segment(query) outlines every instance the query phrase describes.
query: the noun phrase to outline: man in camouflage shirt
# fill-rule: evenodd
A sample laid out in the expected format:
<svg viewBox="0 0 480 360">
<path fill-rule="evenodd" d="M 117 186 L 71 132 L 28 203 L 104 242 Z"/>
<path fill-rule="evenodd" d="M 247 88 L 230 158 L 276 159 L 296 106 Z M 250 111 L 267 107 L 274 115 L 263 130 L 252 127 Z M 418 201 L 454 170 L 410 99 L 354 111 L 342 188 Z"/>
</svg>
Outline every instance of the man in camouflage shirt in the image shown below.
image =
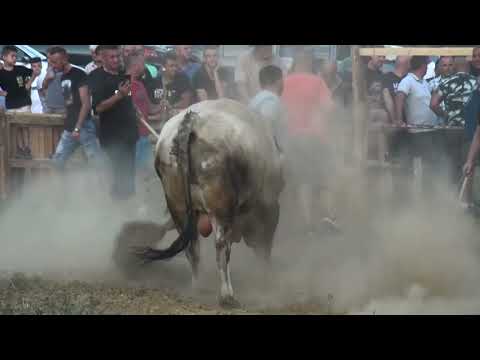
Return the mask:
<svg viewBox="0 0 480 360">
<path fill-rule="evenodd" d="M 464 57 L 455 57 L 455 65 L 456 73 L 443 79 L 439 84 L 437 88 L 432 95 L 430 107 L 437 115 L 446 119 L 446 126 L 465 127 L 464 110 L 472 98 L 474 92 L 478 87 L 478 83 L 475 77 L 468 73 L 468 65 Z M 445 110 L 441 109 L 440 105 L 443 100 L 445 106 Z"/>
<path fill-rule="evenodd" d="M 428 81 L 429 88 L 432 93 L 436 91 L 441 81 L 455 73 L 454 72 L 454 60 L 452 56 L 443 56 L 437 61 L 438 65 L 437 67 L 438 69 L 438 75 L 426 81 Z"/>
<path fill-rule="evenodd" d="M 442 80 L 437 89 L 432 96 L 430 106 L 433 111 L 438 115 L 446 119 L 446 125 L 452 127 L 458 127 L 464 130 L 466 122 L 466 114 L 465 109 L 472 99 L 475 91 L 478 89 L 478 83 L 476 78 L 468 73 L 468 66 L 465 57 L 455 57 L 454 61 L 456 73 Z M 464 131 L 449 130 L 445 134 L 445 143 L 444 152 L 448 163 L 450 181 L 453 185 L 457 183 L 461 174 L 461 168 L 465 158 L 465 148 L 466 140 Z M 445 110 L 441 110 L 440 103 L 443 101 L 445 105 Z"/>
</svg>

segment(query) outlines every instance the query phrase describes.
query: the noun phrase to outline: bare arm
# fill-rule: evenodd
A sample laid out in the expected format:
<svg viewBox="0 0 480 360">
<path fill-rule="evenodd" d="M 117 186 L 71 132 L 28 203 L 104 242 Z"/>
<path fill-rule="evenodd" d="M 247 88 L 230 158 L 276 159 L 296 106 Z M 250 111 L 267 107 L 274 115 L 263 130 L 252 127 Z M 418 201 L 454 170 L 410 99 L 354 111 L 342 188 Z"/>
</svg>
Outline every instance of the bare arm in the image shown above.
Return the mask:
<svg viewBox="0 0 480 360">
<path fill-rule="evenodd" d="M 406 95 L 402 92 L 397 92 L 397 93 L 395 97 L 395 121 L 397 125 L 402 125 L 406 124 L 405 120 L 403 118 L 403 111 L 405 103 Z"/>
<path fill-rule="evenodd" d="M 81 104 L 81 106 L 78 118 L 76 125 L 76 128 L 81 129 L 85 120 L 90 112 L 91 108 L 90 94 L 89 93 L 87 85 L 85 85 L 79 88 L 79 92 Z"/>
<path fill-rule="evenodd" d="M 26 82 L 25 87 L 28 90 L 30 90 L 33 82 L 37 77 L 37 75 L 33 73 L 32 74 L 32 75 L 28 81 Z"/>
<path fill-rule="evenodd" d="M 42 90 L 47 90 L 50 83 L 50 82 L 54 80 L 55 76 L 52 70 L 51 69 L 47 69 L 47 73 L 42 83 Z"/>
<path fill-rule="evenodd" d="M 437 115 L 441 117 L 446 118 L 446 114 L 447 115 L 441 108 L 440 105 L 441 104 L 443 100 L 443 96 L 438 93 L 439 92 L 434 92 L 432 95 L 430 105 L 431 110 Z"/>
<path fill-rule="evenodd" d="M 162 112 L 163 110 L 162 104 L 151 104 L 149 115 L 156 115 Z"/>
<path fill-rule="evenodd" d="M 96 109 L 95 109 L 98 114 L 102 113 L 110 109 L 119 101 L 123 98 L 123 95 L 119 92 L 97 105 Z"/>
<path fill-rule="evenodd" d="M 389 90 L 385 87 L 383 90 L 383 96 L 386 108 L 387 111 L 390 119 L 390 122 L 393 123 L 395 122 L 395 105 L 392 97 Z"/>
<path fill-rule="evenodd" d="M 245 104 L 249 103 L 249 99 L 247 87 L 246 83 L 242 82 L 237 82 L 237 88 L 240 99 L 239 100 Z"/>
<path fill-rule="evenodd" d="M 106 111 L 110 109 L 118 102 L 129 94 L 131 88 L 131 84 L 129 82 L 125 82 L 125 83 L 120 84 L 118 92 L 106 100 L 97 105 L 95 110 L 99 114 Z"/>
<path fill-rule="evenodd" d="M 234 78 L 238 93 L 239 97 L 239 101 L 247 105 L 249 101 L 249 97 L 247 83 L 248 76 L 247 78 L 246 61 L 246 55 L 242 55 L 238 58 L 238 62 L 235 68 Z"/>
<path fill-rule="evenodd" d="M 219 98 L 223 98 L 225 97 L 225 93 L 223 85 L 219 77 L 218 72 L 218 68 L 217 68 L 214 73 L 214 78 L 215 86 L 218 97 Z"/>
</svg>

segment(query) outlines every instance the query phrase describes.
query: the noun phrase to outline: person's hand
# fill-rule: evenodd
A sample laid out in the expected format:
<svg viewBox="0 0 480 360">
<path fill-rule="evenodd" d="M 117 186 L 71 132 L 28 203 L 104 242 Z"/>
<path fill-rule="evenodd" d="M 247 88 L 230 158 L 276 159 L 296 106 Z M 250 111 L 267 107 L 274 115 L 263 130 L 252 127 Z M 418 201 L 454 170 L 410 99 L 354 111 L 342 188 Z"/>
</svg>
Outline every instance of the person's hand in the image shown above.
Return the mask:
<svg viewBox="0 0 480 360">
<path fill-rule="evenodd" d="M 55 76 L 55 74 L 52 68 L 51 67 L 47 69 L 47 73 L 45 77 L 45 80 L 48 82 L 54 80 Z"/>
<path fill-rule="evenodd" d="M 121 83 L 119 87 L 119 92 L 122 96 L 123 97 L 127 97 L 131 90 L 131 85 L 129 81 L 124 81 L 126 82 Z"/>
<path fill-rule="evenodd" d="M 76 128 L 71 134 L 73 140 L 78 141 L 80 140 L 80 133 Z"/>
<path fill-rule="evenodd" d="M 165 111 L 170 111 L 172 107 L 171 106 L 169 102 L 166 100 L 164 99 L 160 101 L 160 105 L 162 110 Z"/>
<path fill-rule="evenodd" d="M 2 96 L 6 97 L 8 93 L 7 91 L 0 91 L 0 96 Z"/>
<path fill-rule="evenodd" d="M 472 162 L 468 161 L 467 161 L 464 166 L 463 168 L 463 172 L 466 177 L 471 177 L 473 173 L 474 165 Z"/>
</svg>

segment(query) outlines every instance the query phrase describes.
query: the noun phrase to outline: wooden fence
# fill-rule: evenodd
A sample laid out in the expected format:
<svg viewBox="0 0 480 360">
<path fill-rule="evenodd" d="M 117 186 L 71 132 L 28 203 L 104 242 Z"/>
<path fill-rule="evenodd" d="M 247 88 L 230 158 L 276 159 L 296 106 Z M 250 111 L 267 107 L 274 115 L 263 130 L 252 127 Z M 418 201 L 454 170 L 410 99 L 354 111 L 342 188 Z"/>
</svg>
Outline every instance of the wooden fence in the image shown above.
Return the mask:
<svg viewBox="0 0 480 360">
<path fill-rule="evenodd" d="M 62 133 L 64 124 L 64 119 L 63 115 L 49 114 L 11 113 L 6 113 L 0 110 L 0 199 L 4 200 L 16 191 L 23 181 L 36 176 L 42 176 L 46 174 L 51 174 L 53 170 L 53 165 L 50 158 L 54 153 L 57 145 Z M 19 127 L 27 128 L 29 132 L 30 147 L 32 151 L 32 160 L 17 158 L 17 132 Z M 76 155 L 77 160 L 79 155 Z"/>
</svg>

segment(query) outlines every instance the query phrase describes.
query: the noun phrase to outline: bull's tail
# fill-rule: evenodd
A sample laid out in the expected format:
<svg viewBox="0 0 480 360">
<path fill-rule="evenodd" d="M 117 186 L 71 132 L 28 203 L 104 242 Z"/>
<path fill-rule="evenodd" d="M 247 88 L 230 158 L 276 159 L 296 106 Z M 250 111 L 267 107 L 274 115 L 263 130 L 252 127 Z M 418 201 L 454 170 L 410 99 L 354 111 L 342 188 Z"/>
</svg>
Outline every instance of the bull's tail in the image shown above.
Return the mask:
<svg viewBox="0 0 480 360">
<path fill-rule="evenodd" d="M 136 254 L 146 262 L 170 259 L 186 249 L 191 242 L 197 240 L 198 236 L 197 227 L 197 214 L 193 209 L 190 184 L 191 164 L 190 147 L 192 139 L 192 132 L 194 115 L 190 110 L 185 116 L 181 124 L 177 135 L 173 142 L 171 154 L 176 156 L 184 187 L 187 217 L 181 233 L 179 236 L 167 249 L 159 250 L 148 247 L 144 248 L 138 248 Z"/>
</svg>

